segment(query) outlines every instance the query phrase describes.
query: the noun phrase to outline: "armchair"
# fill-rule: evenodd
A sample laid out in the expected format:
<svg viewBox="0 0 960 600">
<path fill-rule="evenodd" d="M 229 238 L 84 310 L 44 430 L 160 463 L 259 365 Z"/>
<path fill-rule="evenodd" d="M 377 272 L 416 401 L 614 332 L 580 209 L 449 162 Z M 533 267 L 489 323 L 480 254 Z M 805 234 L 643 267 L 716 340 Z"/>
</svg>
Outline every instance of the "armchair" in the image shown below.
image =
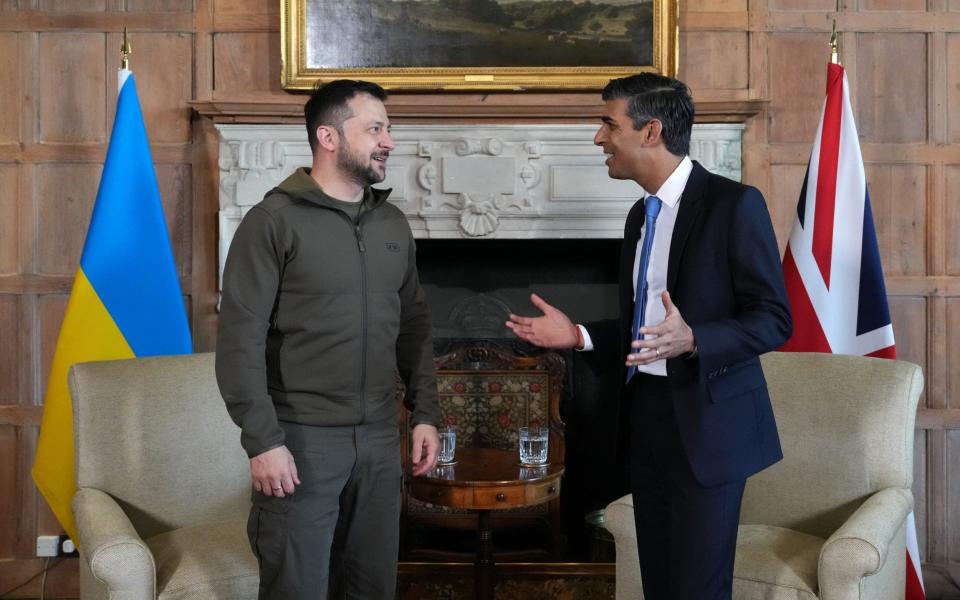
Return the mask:
<svg viewBox="0 0 960 600">
<path fill-rule="evenodd" d="M 905 586 L 905 524 L 912 507 L 913 444 L 916 409 L 924 381 L 920 367 L 902 361 L 838 355 L 774 352 L 761 357 L 779 429 L 785 459 L 748 480 L 743 499 L 734 571 L 733 598 L 743 600 L 881 600 L 903 598 Z M 606 525 L 616 539 L 616 598 L 642 598 L 631 496 L 625 496 L 607 506 Z"/>
<path fill-rule="evenodd" d="M 81 593 L 83 599 L 256 599 L 258 584 L 258 567 L 245 533 L 250 493 L 248 460 L 239 443 L 238 431 L 228 416 L 215 381 L 213 354 L 188 355 L 78 364 L 71 368 L 69 382 L 73 402 L 78 491 L 73 502 L 80 553 Z"/>
</svg>

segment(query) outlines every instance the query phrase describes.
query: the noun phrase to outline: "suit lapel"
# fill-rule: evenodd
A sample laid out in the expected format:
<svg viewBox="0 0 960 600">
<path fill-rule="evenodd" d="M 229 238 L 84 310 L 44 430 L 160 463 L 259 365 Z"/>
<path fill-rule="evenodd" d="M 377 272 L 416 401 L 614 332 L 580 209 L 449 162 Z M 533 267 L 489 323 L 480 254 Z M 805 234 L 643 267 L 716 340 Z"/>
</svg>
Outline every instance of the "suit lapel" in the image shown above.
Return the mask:
<svg viewBox="0 0 960 600">
<path fill-rule="evenodd" d="M 620 265 L 620 289 L 621 326 L 629 329 L 629 324 L 632 319 L 634 298 L 633 289 L 633 268 L 635 260 L 636 247 L 642 231 L 644 219 L 643 200 L 641 197 L 632 207 L 626 220 L 623 243 L 621 250 Z"/>
<path fill-rule="evenodd" d="M 679 208 L 671 240 L 668 264 L 667 281 L 667 289 L 673 291 L 678 273 L 679 264 L 686 242 L 699 214 L 704 206 L 704 200 L 709 174 L 698 162 L 693 161 L 693 167 L 680 201 Z"/>
<path fill-rule="evenodd" d="M 637 244 L 640 238 L 643 229 L 644 221 L 643 200 L 641 199 L 635 203 L 630 212 L 626 221 L 623 244 L 623 252 L 621 258 L 621 277 L 626 281 L 632 282 L 632 274 Z"/>
</svg>

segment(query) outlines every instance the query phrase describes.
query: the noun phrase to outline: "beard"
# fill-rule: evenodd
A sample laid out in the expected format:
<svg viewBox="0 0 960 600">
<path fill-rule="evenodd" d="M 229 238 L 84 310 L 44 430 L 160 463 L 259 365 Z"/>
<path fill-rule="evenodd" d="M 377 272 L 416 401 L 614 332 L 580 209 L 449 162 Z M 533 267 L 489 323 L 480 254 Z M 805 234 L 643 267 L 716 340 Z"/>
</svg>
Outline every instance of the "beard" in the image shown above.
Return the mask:
<svg viewBox="0 0 960 600">
<path fill-rule="evenodd" d="M 337 164 L 342 173 L 354 182 L 364 187 L 383 181 L 386 175 L 377 172 L 371 162 L 376 157 L 385 157 L 389 154 L 385 152 L 377 153 L 364 157 L 355 155 L 344 137 L 337 154 Z"/>
</svg>

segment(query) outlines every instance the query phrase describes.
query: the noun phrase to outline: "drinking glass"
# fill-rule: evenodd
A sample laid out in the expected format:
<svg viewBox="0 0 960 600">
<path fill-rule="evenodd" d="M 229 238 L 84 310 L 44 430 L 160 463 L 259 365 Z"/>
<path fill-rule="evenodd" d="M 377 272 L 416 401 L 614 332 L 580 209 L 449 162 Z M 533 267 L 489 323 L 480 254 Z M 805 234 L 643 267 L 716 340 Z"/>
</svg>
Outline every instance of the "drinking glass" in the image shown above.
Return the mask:
<svg viewBox="0 0 960 600">
<path fill-rule="evenodd" d="M 438 465 L 451 464 L 455 462 L 456 438 L 456 431 L 454 426 L 444 426 L 439 429 L 440 445 L 437 461 Z"/>
<path fill-rule="evenodd" d="M 519 427 L 519 454 L 521 465 L 536 466 L 547 464 L 548 450 L 549 432 L 548 428 L 544 427 L 530 426 L 530 427 Z"/>
</svg>

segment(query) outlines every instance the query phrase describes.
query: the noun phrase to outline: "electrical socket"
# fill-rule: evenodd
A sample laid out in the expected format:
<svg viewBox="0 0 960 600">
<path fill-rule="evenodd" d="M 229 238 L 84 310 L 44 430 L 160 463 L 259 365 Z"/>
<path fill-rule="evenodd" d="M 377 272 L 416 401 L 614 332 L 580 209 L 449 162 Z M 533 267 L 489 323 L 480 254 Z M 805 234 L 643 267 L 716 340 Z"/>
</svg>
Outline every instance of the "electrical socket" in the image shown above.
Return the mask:
<svg viewBox="0 0 960 600">
<path fill-rule="evenodd" d="M 59 543 L 59 551 L 58 556 L 75 557 L 79 556 L 76 546 L 72 539 L 67 534 L 61 534 L 58 539 Z"/>
<path fill-rule="evenodd" d="M 36 554 L 37 557 L 55 557 L 59 554 L 61 545 L 60 540 L 60 536 L 54 535 L 42 535 L 37 537 Z"/>
</svg>

